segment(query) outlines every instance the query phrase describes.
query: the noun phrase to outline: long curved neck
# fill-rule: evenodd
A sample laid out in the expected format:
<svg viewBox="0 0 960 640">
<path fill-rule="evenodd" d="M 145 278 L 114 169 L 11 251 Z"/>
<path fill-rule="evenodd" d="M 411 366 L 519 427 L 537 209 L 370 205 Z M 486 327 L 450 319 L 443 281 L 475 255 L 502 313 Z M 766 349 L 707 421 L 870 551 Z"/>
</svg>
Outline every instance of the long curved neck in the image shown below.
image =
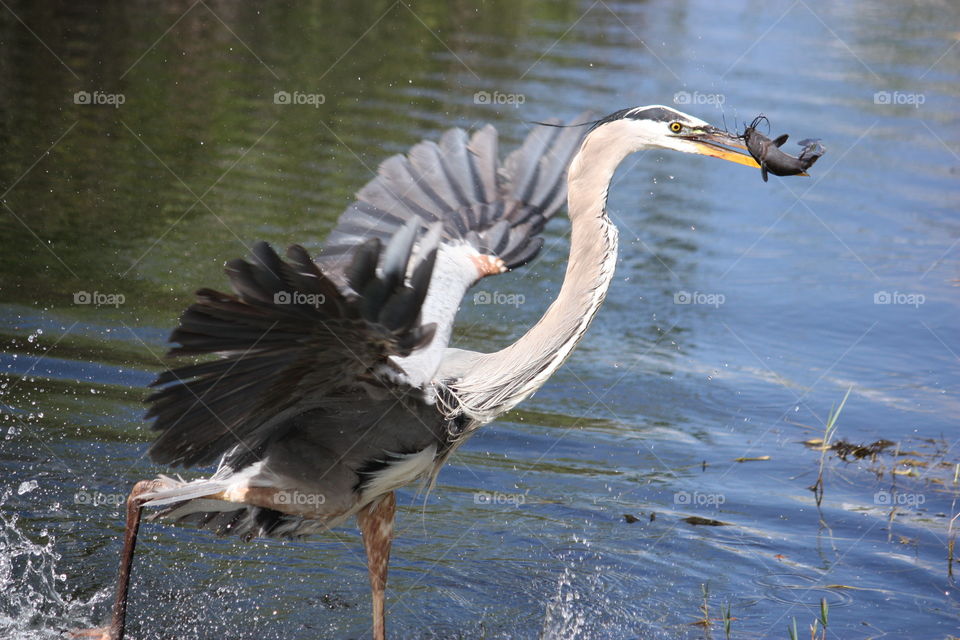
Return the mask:
<svg viewBox="0 0 960 640">
<path fill-rule="evenodd" d="M 568 170 L 568 209 L 572 227 L 570 251 L 565 278 L 558 296 L 538 322 L 518 340 L 504 349 L 484 356 L 483 361 L 456 385 L 456 393 L 464 410 L 483 423 L 491 420 L 533 394 L 563 363 L 583 336 L 602 303 L 613 276 L 617 253 L 617 230 L 606 215 L 607 192 L 615 170 L 622 160 L 635 149 L 626 148 L 622 140 L 611 139 L 615 132 L 601 126 L 587 136 Z"/>
</svg>

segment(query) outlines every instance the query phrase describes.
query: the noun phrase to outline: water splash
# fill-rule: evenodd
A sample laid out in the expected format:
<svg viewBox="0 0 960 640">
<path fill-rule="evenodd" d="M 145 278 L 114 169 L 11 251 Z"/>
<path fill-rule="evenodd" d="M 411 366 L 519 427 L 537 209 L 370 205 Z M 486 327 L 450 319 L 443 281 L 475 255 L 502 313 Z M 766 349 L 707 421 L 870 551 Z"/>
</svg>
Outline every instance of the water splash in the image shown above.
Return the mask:
<svg viewBox="0 0 960 640">
<path fill-rule="evenodd" d="M 565 567 L 558 581 L 556 594 L 547 607 L 541 636 L 541 640 L 552 640 L 569 639 L 581 637 L 586 625 L 586 612 L 584 608 L 579 602 L 581 595 L 574 584 L 574 575 L 570 567 Z"/>
<path fill-rule="evenodd" d="M 31 480 L 29 481 L 25 481 L 20 484 L 17 490 L 17 495 L 23 495 L 32 491 L 39 487 L 39 483 L 35 480 Z"/>
<path fill-rule="evenodd" d="M 0 601 L 0 637 L 21 640 L 49 640 L 62 637 L 62 628 L 90 624 L 85 616 L 100 601 L 106 597 L 106 593 L 96 594 L 91 601 L 81 601 L 66 595 L 66 574 L 58 573 L 57 564 L 62 557 L 55 550 L 55 540 L 44 528 L 38 537 L 45 541 L 41 544 L 30 539 L 18 525 L 19 515 L 6 508 L 13 491 L 8 488 L 0 496 L 0 582 L 4 594 Z M 50 620 L 56 620 L 65 627 L 60 628 L 52 627 Z"/>
<path fill-rule="evenodd" d="M 602 638 L 677 638 L 686 636 L 673 629 L 665 629 L 660 614 L 662 598 L 657 597 L 656 591 L 632 579 L 629 571 L 616 563 L 611 563 L 603 551 L 599 549 L 591 538 L 574 535 L 570 543 L 555 547 L 553 556 L 563 563 L 563 570 L 556 576 L 554 591 L 548 600 L 538 640 L 592 640 Z"/>
</svg>

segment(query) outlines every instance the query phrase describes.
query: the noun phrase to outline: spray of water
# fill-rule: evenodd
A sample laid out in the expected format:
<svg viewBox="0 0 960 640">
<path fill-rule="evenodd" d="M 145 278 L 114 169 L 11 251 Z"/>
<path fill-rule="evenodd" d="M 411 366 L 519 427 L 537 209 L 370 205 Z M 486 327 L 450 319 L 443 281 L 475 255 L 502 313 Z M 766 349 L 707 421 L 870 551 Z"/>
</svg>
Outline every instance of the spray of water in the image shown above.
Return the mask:
<svg viewBox="0 0 960 640">
<path fill-rule="evenodd" d="M 40 531 L 36 541 L 27 536 L 19 525 L 19 515 L 7 507 L 14 490 L 8 487 L 0 495 L 0 618 L 0 637 L 21 640 L 48 640 L 61 637 L 64 628 L 88 625 L 90 621 L 84 618 L 107 595 L 105 591 L 85 602 L 67 595 L 66 575 L 57 571 L 57 564 L 61 557 L 55 549 L 55 541 L 45 528 Z M 23 482 L 17 489 L 18 494 L 28 493 L 36 488 L 36 482 Z M 51 625 L 51 620 L 59 621 L 59 625 Z"/>
</svg>

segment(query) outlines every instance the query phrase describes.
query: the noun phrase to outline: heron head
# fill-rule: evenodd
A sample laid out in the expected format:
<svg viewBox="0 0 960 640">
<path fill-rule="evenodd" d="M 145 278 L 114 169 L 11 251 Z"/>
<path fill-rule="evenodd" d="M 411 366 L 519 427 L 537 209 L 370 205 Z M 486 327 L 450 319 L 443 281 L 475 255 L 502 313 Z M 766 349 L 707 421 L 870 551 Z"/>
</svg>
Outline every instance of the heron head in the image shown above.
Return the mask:
<svg viewBox="0 0 960 640">
<path fill-rule="evenodd" d="M 600 120 L 594 125 L 593 132 L 599 133 L 612 144 L 619 145 L 625 154 L 647 148 L 661 148 L 719 158 L 754 168 L 759 168 L 758 162 L 747 153 L 745 144 L 740 137 L 713 126 L 702 120 L 661 104 L 621 110 Z"/>
</svg>

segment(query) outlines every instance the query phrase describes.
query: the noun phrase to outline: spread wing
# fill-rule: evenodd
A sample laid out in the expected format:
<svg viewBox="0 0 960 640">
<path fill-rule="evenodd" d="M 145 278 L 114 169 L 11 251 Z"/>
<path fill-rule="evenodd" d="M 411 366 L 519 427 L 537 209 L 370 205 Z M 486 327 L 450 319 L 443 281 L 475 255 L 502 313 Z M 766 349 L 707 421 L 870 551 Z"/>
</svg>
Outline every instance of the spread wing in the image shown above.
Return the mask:
<svg viewBox="0 0 960 640">
<path fill-rule="evenodd" d="M 337 286 L 301 246 L 291 246 L 284 261 L 265 243 L 256 244 L 252 260 L 232 260 L 226 267 L 234 294 L 205 289 L 197 291 L 197 301 L 186 310 L 170 340 L 180 345 L 169 351 L 172 356 L 219 354 L 219 359 L 175 368 L 160 375 L 152 385 L 160 388 L 148 398 L 154 429 L 162 432 L 149 451 L 156 462 L 189 466 L 210 463 L 241 442 L 252 450 L 293 412 L 300 413 L 328 395 L 355 392 L 360 384 L 396 385 L 402 377 L 389 357 L 407 355 L 431 342 L 436 326 L 420 323 L 420 313 L 435 262 L 439 229 L 421 236 L 418 252 L 413 253 L 419 225 L 413 222 L 398 229 L 386 247 L 375 237 L 353 248 L 346 272 L 347 286 Z"/>
<path fill-rule="evenodd" d="M 176 344 L 170 355 L 219 355 L 218 359 L 176 368 L 159 376 L 153 385 L 159 389 L 148 398 L 154 430 L 162 432 L 149 451 L 156 462 L 189 466 L 210 463 L 241 443 L 253 451 L 294 416 L 319 406 L 329 397 L 362 394 L 373 385 L 418 389 L 430 383 L 445 353 L 455 314 L 464 293 L 481 275 L 469 260 L 478 255 L 498 257 L 510 268 L 530 261 L 544 243 L 538 232 L 566 199 L 566 168 L 584 136 L 584 127 L 537 127 L 503 163 L 499 158 L 497 131 L 488 124 L 470 137 L 458 128 L 446 132 L 438 143 L 423 142 L 381 164 L 378 175 L 358 193 L 356 201 L 343 213 L 315 262 L 299 245 L 289 248 L 285 262 L 267 244 L 257 244 L 251 261 L 233 260 L 226 268 L 234 294 L 202 289 L 170 338 Z"/>
<path fill-rule="evenodd" d="M 539 234 L 545 223 L 566 201 L 566 168 L 578 148 L 587 127 L 536 126 L 521 145 L 502 162 L 499 157 L 499 139 L 495 127 L 485 125 L 471 136 L 457 128 L 446 131 L 438 142 L 424 141 L 411 148 L 407 155 L 395 155 L 380 164 L 377 177 L 358 192 L 356 201 L 343 213 L 324 246 L 319 261 L 334 273 L 343 272 L 353 248 L 372 237 L 385 240 L 409 220 L 419 220 L 425 225 L 439 222 L 442 231 L 441 242 L 451 246 L 468 245 L 481 254 L 500 257 L 509 269 L 519 267 L 534 258 L 544 242 Z M 583 113 L 568 124 L 585 123 L 591 114 Z"/>
</svg>

